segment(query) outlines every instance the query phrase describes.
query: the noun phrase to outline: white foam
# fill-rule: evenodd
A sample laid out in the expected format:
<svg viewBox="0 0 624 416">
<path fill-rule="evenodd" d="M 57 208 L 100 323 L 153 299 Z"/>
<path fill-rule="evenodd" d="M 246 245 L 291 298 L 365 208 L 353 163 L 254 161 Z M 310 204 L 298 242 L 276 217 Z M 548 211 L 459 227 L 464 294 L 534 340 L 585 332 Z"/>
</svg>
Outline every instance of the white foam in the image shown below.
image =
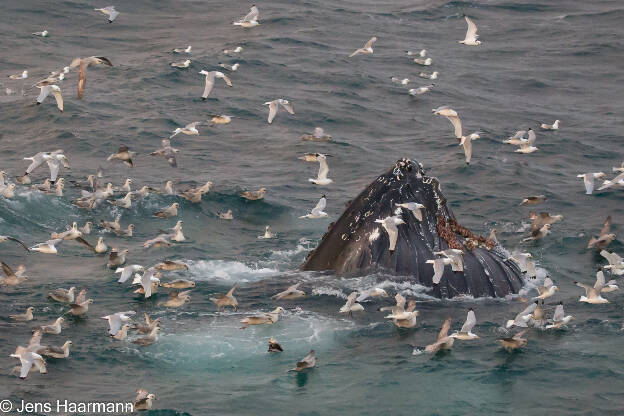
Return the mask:
<svg viewBox="0 0 624 416">
<path fill-rule="evenodd" d="M 267 277 L 280 273 L 279 270 L 272 268 L 249 266 L 241 262 L 234 261 L 214 260 L 202 260 L 198 261 L 188 261 L 189 270 L 196 281 L 220 280 L 232 282 L 249 282 L 261 280 Z"/>
</svg>

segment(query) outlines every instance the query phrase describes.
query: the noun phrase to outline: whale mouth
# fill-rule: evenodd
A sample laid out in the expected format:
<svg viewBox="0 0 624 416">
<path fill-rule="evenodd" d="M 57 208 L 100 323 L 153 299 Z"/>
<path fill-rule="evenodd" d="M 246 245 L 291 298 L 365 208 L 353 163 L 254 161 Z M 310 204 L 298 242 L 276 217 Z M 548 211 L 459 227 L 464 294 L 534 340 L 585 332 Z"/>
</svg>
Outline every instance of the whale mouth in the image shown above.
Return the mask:
<svg viewBox="0 0 624 416">
<path fill-rule="evenodd" d="M 302 266 L 302 270 L 334 271 L 338 275 L 344 276 L 365 275 L 378 271 L 405 276 L 417 283 L 430 289 L 433 296 L 447 298 L 463 295 L 501 297 L 518 292 L 522 285 L 522 275 L 516 264 L 509 260 L 509 253 L 495 241 L 479 235 L 460 225 L 456 219 L 440 189 L 440 183 L 435 177 L 427 176 L 423 167 L 420 163 L 407 159 L 400 159 L 388 170 L 379 176 L 349 203 L 345 211 L 336 222 L 332 223 L 316 249 L 312 250 Z M 441 276 L 434 279 L 433 260 L 441 260 L 444 250 L 460 250 L 463 261 L 463 268 L 446 262 Z M 382 223 L 392 217 L 396 226 L 389 225 L 390 231 Z M 422 207 L 418 213 L 405 207 Z"/>
</svg>

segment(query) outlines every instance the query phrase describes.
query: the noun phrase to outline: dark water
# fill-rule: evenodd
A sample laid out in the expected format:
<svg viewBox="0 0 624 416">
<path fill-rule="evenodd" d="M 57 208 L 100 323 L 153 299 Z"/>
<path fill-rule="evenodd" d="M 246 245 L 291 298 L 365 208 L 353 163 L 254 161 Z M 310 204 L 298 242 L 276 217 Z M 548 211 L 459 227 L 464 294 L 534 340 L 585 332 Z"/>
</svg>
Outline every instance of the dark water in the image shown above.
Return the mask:
<svg viewBox="0 0 624 416">
<path fill-rule="evenodd" d="M 132 176 L 135 185 L 161 187 L 170 178 L 178 189 L 208 180 L 215 182 L 212 190 L 199 205 L 180 201 L 188 241 L 168 249 L 143 250 L 141 244 L 175 221 L 151 219 L 151 213 L 173 202 L 174 197 L 152 195 L 129 210 L 115 211 L 109 205 L 87 213 L 69 203 L 78 193 L 69 187 L 65 198 L 56 198 L 18 187 L 18 196 L 13 201 L 0 198 L 0 233 L 20 237 L 28 243 L 43 241 L 73 221 L 108 219 L 122 213 L 121 225 L 136 224 L 136 236 L 129 240 L 102 233 L 108 244 L 128 249 L 130 263 L 149 265 L 164 258 L 186 259 L 191 271 L 178 274 L 197 281 L 190 303 L 176 311 L 157 306 L 166 291 L 148 301 L 117 285 L 103 258 L 94 256 L 75 243 L 62 244 L 59 255 L 27 255 L 13 243 L 0 246 L 0 259 L 15 265 L 23 261 L 31 279 L 17 288 L 0 289 L 0 400 L 132 401 L 135 388 L 144 387 L 157 395 L 154 414 L 620 414 L 624 407 L 622 297 L 615 291 L 607 305 L 588 305 L 576 302 L 582 290 L 571 283 L 576 280 L 592 283 L 595 269 L 605 261 L 585 246 L 607 215 L 613 215 L 615 233 L 620 232 L 623 211 L 621 190 L 586 195 L 577 173 L 608 171 L 622 162 L 624 9 L 621 1 L 461 2 L 285 1 L 258 3 L 261 25 L 248 31 L 231 25 L 251 4 L 213 1 L 133 1 L 116 4 L 121 14 L 113 25 L 92 9 L 108 5 L 91 1 L 2 1 L 0 59 L 2 77 L 29 69 L 25 88 L 79 56 L 101 55 L 110 58 L 115 67 L 89 69 L 84 100 L 76 100 L 77 72 L 71 72 L 62 84 L 66 111 L 61 115 L 50 98 L 40 107 L 34 105 L 37 89 L 26 89 L 21 96 L 22 82 L 1 78 L 5 87 L 17 91 L 0 99 L 0 168 L 12 175 L 23 173 L 23 157 L 62 147 L 72 162 L 66 179 L 82 179 L 101 165 L 116 186 Z M 518 354 L 503 353 L 493 341 L 502 334 L 500 326 L 524 306 L 516 301 L 481 299 L 438 301 L 427 296 L 424 288 L 381 275 L 346 280 L 295 271 L 346 202 L 401 156 L 422 162 L 428 173 L 439 178 L 444 192 L 461 224 L 485 235 L 492 226 L 509 250 L 530 251 L 560 288 L 558 295 L 546 301 L 549 312 L 560 299 L 577 319 L 564 332 L 529 331 L 529 345 Z M 17 361 L 7 356 L 28 341 L 30 328 L 52 321 L 66 309 L 45 299 L 55 287 L 86 286 L 95 301 L 86 319 L 69 319 L 61 335 L 45 337 L 45 343 L 74 342 L 70 360 L 49 360 L 49 374 L 32 374 L 23 382 L 8 373 Z M 366 303 L 367 312 L 352 319 L 341 316 L 336 311 L 345 300 L 336 295 L 378 285 L 416 299 L 423 320 L 418 329 L 400 332 L 374 311 L 385 302 Z M 99 316 L 134 309 L 163 319 L 163 335 L 157 345 L 138 350 L 133 344 L 111 341 Z M 468 307 L 475 307 L 481 340 L 456 343 L 452 353 L 412 356 L 410 344 L 425 345 L 433 340 L 446 315 L 458 329 Z M 207 119 L 211 113 L 229 114 L 235 117 L 229 126 L 200 126 L 200 136 L 178 136 L 173 145 L 181 150 L 178 170 L 147 156 L 177 126 Z M 549 200 L 539 208 L 564 216 L 550 236 L 536 245 L 521 242 L 528 209 L 518 203 L 528 195 L 545 194 Z M 265 311 L 277 306 L 269 297 L 296 281 L 312 296 L 283 304 L 287 312 L 275 326 L 238 330 L 238 319 L 250 311 Z M 443 104 L 458 110 L 467 131 L 482 130 L 481 139 L 474 143 L 473 163 L 467 168 L 448 122 L 429 111 Z M 561 131 L 537 134 L 539 151 L 530 155 L 513 154 L 513 147 L 500 143 L 516 131 L 561 118 Z M 231 74 L 233 89 L 218 82 L 208 100 L 202 103 L 203 69 L 218 69 L 217 62 L 240 62 L 240 70 Z M 306 181 L 316 175 L 316 164 L 303 164 L 296 157 L 310 151 L 331 153 L 330 176 L 335 183 L 320 190 Z M 390 81 L 390 76 L 410 77 L 410 88 L 430 83 L 416 77 L 423 70 L 440 72 L 434 91 L 415 99 Z M 240 313 L 217 314 L 208 298 L 237 282 Z M 122 143 L 139 152 L 134 170 L 104 161 Z M 280 112 L 271 126 L 262 103 L 283 96 L 293 102 L 297 115 Z M 467 29 L 461 14 L 469 14 L 478 25 L 483 44 L 475 49 L 457 44 Z M 304 221 L 297 218 L 313 207 L 322 192 L 327 193 L 329 220 Z M 285 373 L 313 347 L 319 358 L 318 368 L 306 374 Z M 298 138 L 319 124 L 335 138 L 332 143 L 309 143 Z M 191 67 L 181 71 L 168 65 L 185 57 L 167 52 L 175 47 L 193 46 Z M 434 64 L 426 69 L 405 58 L 404 51 L 426 48 Z M 238 198 L 239 191 L 263 186 L 269 189 L 264 202 L 247 203 Z M 374 54 L 350 59 L 345 57 L 375 34 L 378 37 Z M 36 307 L 35 322 L 17 325 L 6 317 L 30 306 Z M 279 355 L 266 355 L 266 339 L 277 337 L 286 351 Z M 279 237 L 273 240 L 257 240 L 268 223 Z M 245 49 L 239 56 L 227 57 L 219 52 L 240 45 Z M 234 221 L 219 220 L 215 212 L 233 209 Z M 49 38 L 32 37 L 29 33 L 48 29 Z M 34 182 L 43 182 L 44 167 L 33 175 Z M 616 240 L 609 249 L 622 254 L 622 244 Z"/>
</svg>

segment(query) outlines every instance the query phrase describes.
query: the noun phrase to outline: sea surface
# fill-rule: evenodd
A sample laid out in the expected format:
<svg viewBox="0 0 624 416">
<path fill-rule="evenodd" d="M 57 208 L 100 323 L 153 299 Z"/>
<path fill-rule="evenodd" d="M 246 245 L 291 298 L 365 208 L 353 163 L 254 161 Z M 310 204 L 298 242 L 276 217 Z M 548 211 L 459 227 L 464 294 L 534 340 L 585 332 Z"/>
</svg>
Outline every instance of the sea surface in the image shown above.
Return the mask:
<svg viewBox="0 0 624 416">
<path fill-rule="evenodd" d="M 180 190 L 210 180 L 215 184 L 200 204 L 154 193 L 125 211 L 106 204 L 93 211 L 82 211 L 70 203 L 80 192 L 68 184 L 65 197 L 49 196 L 19 185 L 14 200 L 0 199 L 0 235 L 14 235 L 29 244 L 44 241 L 73 222 L 109 220 L 120 214 L 122 226 L 136 224 L 134 238 L 121 238 L 97 228 L 87 239 L 93 243 L 101 235 L 110 246 L 129 249 L 128 263 L 149 266 L 165 258 L 188 262 L 189 271 L 169 273 L 164 279 L 183 278 L 197 281 L 190 303 L 176 310 L 157 305 L 168 296 L 166 289 L 149 299 L 133 294 L 129 285 L 118 285 L 104 257 L 94 255 L 76 242 L 64 242 L 57 255 L 29 254 L 13 242 L 0 245 L 0 259 L 13 267 L 24 262 L 30 279 L 18 287 L 0 288 L 0 399 L 35 401 L 132 401 L 139 386 L 158 396 L 151 414 L 438 415 L 616 415 L 624 413 L 624 296 L 618 292 L 607 294 L 609 305 L 579 304 L 582 291 L 573 281 L 593 284 L 596 269 L 606 262 L 586 244 L 611 214 L 615 234 L 624 233 L 624 200 L 621 188 L 586 195 L 579 173 L 607 171 L 623 161 L 624 95 L 624 4 L 620 1 L 328 1 L 260 1 L 260 26 L 248 30 L 230 24 L 248 12 L 251 2 L 139 0 L 116 3 L 120 16 L 111 24 L 93 8 L 109 5 L 93 1 L 2 0 L 0 18 L 0 166 L 12 177 L 22 174 L 28 163 L 22 157 L 63 148 L 72 166 L 61 174 L 67 180 L 82 180 L 101 166 L 107 180 L 118 186 L 129 176 L 137 186 L 161 188 L 168 179 Z M 526 348 L 510 355 L 494 342 L 508 333 L 501 327 L 525 306 L 512 299 L 436 299 L 407 279 L 380 274 L 349 278 L 297 270 L 348 201 L 403 156 L 421 162 L 429 175 L 436 176 L 459 222 L 481 235 L 493 228 L 508 251 L 531 252 L 539 265 L 538 283 L 548 272 L 560 290 L 544 306 L 549 315 L 560 300 L 575 319 L 565 330 L 552 332 L 530 329 Z M 93 302 L 86 318 L 68 318 L 61 335 L 45 335 L 44 343 L 60 345 L 67 339 L 74 341 L 69 359 L 49 359 L 47 375 L 32 372 L 25 381 L 9 373 L 18 360 L 8 357 L 18 345 L 26 345 L 33 327 L 51 322 L 68 309 L 46 298 L 56 287 L 86 287 Z M 397 330 L 377 308 L 391 304 L 385 299 L 364 302 L 365 312 L 351 318 L 337 313 L 347 294 L 376 285 L 417 300 L 421 318 L 417 329 Z M 59 113 L 51 96 L 37 107 L 35 82 L 79 56 L 109 57 L 114 66 L 89 68 L 84 100 L 76 100 L 77 72 L 72 70 L 60 84 L 65 98 L 65 112 Z M 162 319 L 162 338 L 146 349 L 110 339 L 102 316 L 128 309 Z M 434 340 L 445 317 L 451 316 L 453 329 L 459 329 L 470 306 L 476 311 L 478 341 L 456 343 L 451 353 L 411 355 Z M 176 201 L 181 202 L 180 215 L 188 241 L 169 248 L 142 249 L 142 243 L 176 221 L 155 219 L 150 214 Z M 535 209 L 565 216 L 543 241 L 524 244 L 530 208 L 519 205 L 524 197 L 542 194 L 549 199 Z M 150 154 L 176 127 L 210 119 L 211 113 L 232 115 L 231 125 L 199 125 L 199 136 L 176 135 L 172 144 L 180 150 L 177 170 Z M 449 122 L 430 110 L 445 104 L 458 111 L 467 132 L 483 132 L 473 145 L 473 162 L 467 167 Z M 538 152 L 523 156 L 501 142 L 515 132 L 561 119 L 559 132 L 537 132 Z M 241 63 L 229 89 L 218 79 L 207 101 L 200 100 L 205 78 L 198 71 L 219 69 L 218 63 Z M 331 185 L 320 188 L 307 181 L 317 173 L 317 165 L 296 159 L 306 152 L 329 153 Z M 247 314 L 272 310 L 279 305 L 287 310 L 276 324 L 240 330 L 239 320 Z M 413 98 L 390 77 L 410 78 L 410 89 L 431 83 L 417 76 L 422 71 L 440 73 L 432 92 Z M 218 313 L 209 298 L 236 284 L 240 310 Z M 270 126 L 264 102 L 279 98 L 291 100 L 297 113 L 293 116 L 281 110 Z M 105 161 L 122 143 L 138 153 L 134 168 Z M 308 295 L 305 299 L 275 303 L 270 297 L 297 281 Z M 465 13 L 477 23 L 482 45 L 470 48 L 457 43 L 466 33 Z M 327 195 L 328 219 L 301 220 L 323 193 Z M 304 374 L 286 373 L 313 348 L 319 364 Z M 320 125 L 334 140 L 328 143 L 304 142 L 299 137 Z M 427 68 L 413 63 L 404 53 L 425 48 L 434 63 Z M 169 63 L 187 58 L 170 50 L 193 45 L 189 69 L 172 68 Z M 264 201 L 248 202 L 237 196 L 242 190 L 268 188 Z M 35 306 L 35 321 L 15 324 L 7 316 Z M 374 55 L 346 57 L 375 34 Z M 275 337 L 285 349 L 281 354 L 266 353 L 269 337 Z M 34 183 L 42 183 L 49 171 L 44 165 L 32 174 Z M 258 240 L 267 224 L 277 235 L 276 239 Z M 26 69 L 31 76 L 22 82 L 6 78 Z M 608 249 L 624 255 L 624 245 L 616 239 Z M 226 222 L 215 214 L 232 209 L 234 219 Z M 241 45 L 244 51 L 231 57 L 221 51 Z M 535 282 L 528 282 L 525 296 L 536 296 Z M 30 35 L 47 28 L 47 38 Z"/>
</svg>

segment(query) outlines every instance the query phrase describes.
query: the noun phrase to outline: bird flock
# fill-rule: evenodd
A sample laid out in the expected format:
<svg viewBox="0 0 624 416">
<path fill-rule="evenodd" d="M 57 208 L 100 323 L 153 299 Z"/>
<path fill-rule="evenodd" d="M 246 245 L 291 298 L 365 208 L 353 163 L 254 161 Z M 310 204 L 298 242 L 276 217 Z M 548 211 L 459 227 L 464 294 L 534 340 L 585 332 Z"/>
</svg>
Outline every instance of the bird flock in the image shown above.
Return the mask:
<svg viewBox="0 0 624 416">
<path fill-rule="evenodd" d="M 79 189 L 80 196 L 72 200 L 73 205 L 90 212 L 105 203 L 122 212 L 155 193 L 171 197 L 173 202 L 152 213 L 154 221 L 178 218 L 181 210 L 180 199 L 197 204 L 211 190 L 212 182 L 176 192 L 173 181 L 167 181 L 161 190 L 146 186 L 136 189 L 130 177 L 119 188 L 105 180 L 104 170 L 99 168 L 83 180 L 65 180 L 60 174 L 70 169 L 69 158 L 61 148 L 24 158 L 29 164 L 13 183 L 6 172 L 0 170 L 0 197 L 8 199 L 16 198 L 22 188 L 63 198 L 67 184 Z M 133 238 L 134 224 L 121 225 L 120 215 L 111 220 L 102 219 L 96 224 L 88 221 L 81 227 L 75 222 L 65 230 L 53 233 L 47 241 L 28 246 L 17 237 L 0 235 L 0 243 L 17 243 L 29 253 L 57 254 L 60 246 L 75 240 L 97 256 L 107 256 L 106 265 L 114 275 L 119 275 L 118 285 L 130 284 L 134 293 L 150 299 L 160 288 L 170 289 L 166 300 L 158 303 L 161 308 L 180 308 L 190 301 L 195 282 L 184 279 L 166 280 L 166 273 L 189 269 L 185 263 L 167 260 L 148 266 L 128 263 L 129 250 L 107 244 L 102 235 L 94 245 L 87 240 L 96 227 L 119 238 Z M 43 336 L 60 335 L 68 314 L 78 319 L 85 316 L 94 300 L 87 297 L 86 287 L 77 293 L 75 287 L 57 289 L 48 294 L 48 301 L 66 305 L 67 310 L 53 322 L 33 328 L 27 347 L 19 346 L 11 356 L 21 362 L 15 370 L 24 379 L 33 367 L 42 374 L 48 372 L 46 358 L 67 359 L 70 355 L 71 339 L 58 346 L 42 344 Z M 505 323 L 504 328 L 520 327 L 521 332 L 496 340 L 505 349 L 511 351 L 527 344 L 526 333 L 529 326 L 557 331 L 575 318 L 565 315 L 562 302 L 557 303 L 552 317 L 547 318 L 543 301 L 557 294 L 558 288 L 547 275 L 529 306 Z M 77 100 L 84 98 L 88 67 L 113 67 L 112 61 L 104 56 L 76 57 L 60 70 L 53 71 L 32 86 L 40 90 L 35 103 L 42 106 L 51 93 L 60 112 L 65 111 L 61 85 L 78 70 Z M 603 269 L 615 276 L 624 275 L 624 259 L 605 249 L 616 237 L 610 230 L 612 217 L 608 217 L 599 235 L 588 242 L 588 249 L 598 249 L 608 264 L 597 271 L 594 285 L 574 282 L 586 292 L 578 301 L 593 304 L 609 303 L 602 295 L 619 289 L 615 280 L 606 281 Z M 144 322 L 134 322 L 135 311 L 112 312 L 101 318 L 108 323 L 108 335 L 117 342 L 131 342 L 140 347 L 148 347 L 158 341 L 162 322 L 144 313 Z M 468 341 L 480 338 L 472 332 L 477 323 L 475 312 L 471 307 L 461 329 L 451 333 L 451 318 L 445 320 L 436 339 L 424 348 L 414 346 L 414 354 L 452 349 L 455 339 Z M 175 129 L 150 156 L 164 158 L 170 167 L 177 168 L 176 156 L 180 151 L 171 144 L 180 135 L 198 135 L 200 125 L 227 125 L 233 121 L 233 116 L 214 113 L 209 121 L 197 121 Z M 434 115 L 447 118 L 452 125 L 458 144 L 463 147 L 466 165 L 471 163 L 474 141 L 481 138 L 482 132 L 465 133 L 459 114 L 448 105 L 432 109 Z M 416 328 L 420 314 L 416 309 L 416 302 L 396 293 L 394 306 L 380 307 L 389 313 L 385 318 L 400 328 Z M 389 251 L 393 252 L 399 236 L 398 227 L 406 223 L 400 218 L 404 211 L 422 220 L 422 204 L 409 202 L 396 205 L 395 215 L 375 220 L 389 237 Z M 200 70 L 205 79 L 201 99 L 206 100 L 214 88 L 233 87 L 232 77 L 241 67 L 240 63 L 226 64 L 219 61 L 218 66 L 230 74 L 217 70 Z M 434 253 L 437 258 L 427 261 L 434 270 L 433 284 L 439 284 L 447 265 L 454 271 L 463 272 L 462 250 L 449 249 Z M 366 311 L 362 303 L 390 297 L 383 288 L 374 287 L 361 292 L 352 292 L 337 313 L 350 315 Z M 564 219 L 561 215 L 529 211 L 530 233 L 523 241 L 532 242 L 545 238 L 551 231 L 553 224 Z M 177 220 L 176 224 L 143 243 L 144 250 L 185 242 L 182 220 Z M 517 147 L 516 153 L 529 154 L 537 152 L 535 130 L 527 127 L 502 142 Z M 305 162 L 318 162 L 318 177 L 309 179 L 310 183 L 320 186 L 330 185 L 328 158 L 333 155 L 310 152 L 298 158 Z M 278 305 L 271 312 L 247 314 L 240 321 L 242 330 L 251 325 L 273 325 L 286 310 Z M 3 287 L 18 286 L 29 279 L 22 264 L 14 269 L 2 260 L 2 269 L 5 276 L 0 282 Z M 263 103 L 268 107 L 267 123 L 273 124 L 280 110 L 295 116 L 294 105 L 284 97 Z M 124 145 L 105 159 L 111 164 L 120 163 L 129 168 L 134 168 L 138 154 Z M 530 253 L 517 252 L 509 256 L 527 277 L 536 279 L 536 266 Z M 239 306 L 234 285 L 227 293 L 213 295 L 210 299 L 219 311 L 229 307 L 238 312 Z M 253 5 L 245 16 L 232 24 L 245 29 L 253 29 L 260 25 L 258 6 Z M 475 22 L 466 15 L 467 32 L 460 44 L 472 47 L 481 46 Z M 187 71 L 191 64 L 192 45 L 172 49 L 171 53 L 190 57 L 169 64 L 174 68 Z M 136 392 L 135 410 L 151 409 L 155 395 L 140 387 Z M 271 298 L 275 301 L 300 299 L 307 295 L 296 283 Z M 612 169 L 618 176 L 604 180 L 598 191 L 624 186 L 624 164 Z M 426 67 L 434 64 L 426 49 L 405 52 L 415 64 Z M 605 172 L 579 174 L 588 195 L 594 192 L 596 180 L 606 178 Z M 314 208 L 300 219 L 326 218 L 327 196 L 323 194 Z M 373 36 L 360 48 L 351 53 L 348 58 L 364 59 L 373 53 L 377 37 Z M 333 138 L 317 126 L 313 132 L 302 136 L 302 141 L 327 142 Z M 316 353 L 312 350 L 291 370 L 302 371 L 316 366 Z M 14 322 L 25 323 L 34 320 L 36 309 L 32 305 L 22 313 L 8 316 Z M 241 192 L 240 197 L 250 201 L 262 200 L 268 190 L 263 188 Z M 407 89 L 408 94 L 417 97 L 435 89 L 435 83 Z M 49 177 L 39 184 L 32 184 L 32 176 L 45 164 L 49 169 Z M 112 24 L 121 15 L 113 6 L 93 10 L 103 13 Z M 536 205 L 548 200 L 543 194 L 523 199 L 521 205 Z M 542 123 L 539 127 L 544 133 L 560 130 L 560 119 L 551 124 Z M 22 82 L 29 77 L 29 70 L 7 76 L 11 82 Z M 418 73 L 419 78 L 436 81 L 441 75 L 438 71 Z M 270 337 L 268 351 L 272 353 L 284 351 L 276 339 Z M 390 82 L 408 88 L 411 79 L 392 76 Z M 243 46 L 222 50 L 228 56 L 241 54 Z M 258 239 L 276 238 L 267 225 Z M 232 211 L 215 213 L 222 220 L 233 220 Z M 46 37 L 50 32 L 43 30 L 32 35 Z M 489 238 L 496 241 L 494 229 Z M 7 88 L 7 94 L 15 93 Z"/>
</svg>

